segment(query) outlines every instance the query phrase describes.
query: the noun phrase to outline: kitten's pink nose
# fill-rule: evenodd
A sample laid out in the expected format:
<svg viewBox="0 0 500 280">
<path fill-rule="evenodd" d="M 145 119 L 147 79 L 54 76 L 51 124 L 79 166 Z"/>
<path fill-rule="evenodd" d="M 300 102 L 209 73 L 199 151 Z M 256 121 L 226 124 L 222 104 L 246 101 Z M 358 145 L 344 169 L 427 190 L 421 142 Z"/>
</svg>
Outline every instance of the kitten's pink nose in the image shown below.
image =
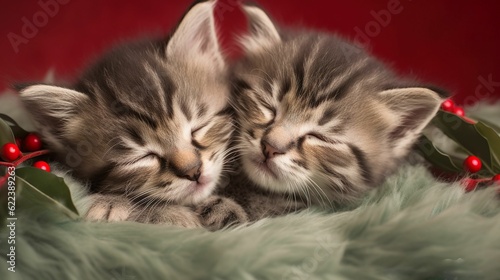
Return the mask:
<svg viewBox="0 0 500 280">
<path fill-rule="evenodd" d="M 279 149 L 275 147 L 266 141 L 264 140 L 263 139 L 261 143 L 262 145 L 262 151 L 266 159 L 269 159 L 282 154 L 285 154 L 285 151 Z"/>
<path fill-rule="evenodd" d="M 197 166 L 191 169 L 186 171 L 184 177 L 185 178 L 191 181 L 198 181 L 198 180 L 201 175 L 201 171 L 199 166 Z"/>
<path fill-rule="evenodd" d="M 193 181 L 197 181 L 201 175 L 202 163 L 200 158 L 199 153 L 193 150 L 178 150 L 172 154 L 170 167 L 171 167 L 173 172 L 180 178 L 184 178 Z"/>
</svg>

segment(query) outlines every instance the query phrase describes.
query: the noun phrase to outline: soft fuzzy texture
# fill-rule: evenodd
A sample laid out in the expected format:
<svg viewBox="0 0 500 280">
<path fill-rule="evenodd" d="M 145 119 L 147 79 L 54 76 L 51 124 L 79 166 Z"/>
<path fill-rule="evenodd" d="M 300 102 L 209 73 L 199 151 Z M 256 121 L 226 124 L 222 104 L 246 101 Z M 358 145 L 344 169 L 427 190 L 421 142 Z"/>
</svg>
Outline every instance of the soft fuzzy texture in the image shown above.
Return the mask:
<svg viewBox="0 0 500 280">
<path fill-rule="evenodd" d="M 16 246 L 16 273 L 7 272 L 6 253 L 7 232 L 5 227 L 0 230 L 0 279 L 7 279 L 213 279 L 498 279 L 500 252 L 500 204 L 497 187 L 465 194 L 461 185 L 439 183 L 421 166 L 406 166 L 375 190 L 356 208 L 332 213 L 310 210 L 284 217 L 262 220 L 250 226 L 216 232 L 210 232 L 203 229 L 190 230 L 168 226 L 131 223 L 93 223 L 69 220 L 54 210 L 38 211 L 17 208 Z M 85 208 L 85 197 L 77 189 L 81 188 L 80 184 L 68 180 L 78 208 Z"/>
</svg>

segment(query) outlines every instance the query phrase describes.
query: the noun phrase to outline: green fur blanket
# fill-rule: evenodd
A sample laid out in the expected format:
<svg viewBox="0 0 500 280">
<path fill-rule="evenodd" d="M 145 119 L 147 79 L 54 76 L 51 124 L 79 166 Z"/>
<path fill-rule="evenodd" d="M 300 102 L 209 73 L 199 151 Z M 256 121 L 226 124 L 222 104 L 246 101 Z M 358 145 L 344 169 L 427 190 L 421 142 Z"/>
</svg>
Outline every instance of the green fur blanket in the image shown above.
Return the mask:
<svg viewBox="0 0 500 280">
<path fill-rule="evenodd" d="M 465 194 L 460 185 L 437 182 L 422 166 L 406 166 L 367 196 L 359 206 L 353 209 L 330 213 L 312 210 L 277 218 L 262 220 L 252 225 L 213 233 L 202 229 L 184 229 L 163 225 L 150 225 L 127 222 L 117 223 L 93 223 L 71 220 L 50 209 L 43 212 L 31 212 L 21 209 L 17 209 L 15 273 L 8 271 L 8 227 L 0 228 L 0 279 L 105 279 L 128 280 L 151 279 L 444 279 L 500 279 L 500 201 L 498 197 L 499 188 L 490 188 Z M 78 190 L 79 186 L 68 178 L 67 182 L 72 188 L 75 202 L 80 209 L 85 208 L 85 198 Z M 499 120 L 500 106 L 484 106 L 478 110 Z"/>
</svg>

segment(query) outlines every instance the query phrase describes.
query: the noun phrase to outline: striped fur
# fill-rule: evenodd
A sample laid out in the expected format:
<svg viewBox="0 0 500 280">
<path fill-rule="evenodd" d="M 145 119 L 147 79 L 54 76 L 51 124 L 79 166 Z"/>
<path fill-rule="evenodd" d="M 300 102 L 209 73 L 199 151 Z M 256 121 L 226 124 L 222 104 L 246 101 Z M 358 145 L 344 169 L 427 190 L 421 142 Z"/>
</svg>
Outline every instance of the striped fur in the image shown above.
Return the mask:
<svg viewBox="0 0 500 280">
<path fill-rule="evenodd" d="M 229 99 L 227 71 L 216 37 L 213 15 L 214 0 L 196 4 L 186 15 L 173 34 L 167 40 L 153 40 L 122 46 L 107 54 L 87 70 L 72 89 L 46 85 L 33 85 L 22 90 L 21 99 L 32 114 L 44 139 L 59 161 L 72 169 L 75 176 L 90 183 L 91 191 L 98 194 L 95 207 L 90 210 L 90 218 L 109 220 L 110 215 L 118 220 L 129 219 L 146 222 L 166 222 L 187 226 L 200 225 L 200 221 L 180 221 L 182 217 L 188 219 L 197 219 L 198 215 L 183 208 L 164 205 L 193 205 L 209 197 L 218 183 L 224 168 L 228 153 L 228 144 L 233 128 Z M 151 213 L 161 211 L 168 206 L 172 215 L 149 217 Z M 141 209 L 140 213 L 134 213 L 134 207 Z M 113 205 L 105 205 L 114 201 L 120 201 Z"/>
<path fill-rule="evenodd" d="M 437 92 L 421 86 L 412 80 L 399 77 L 379 61 L 361 49 L 334 35 L 308 30 L 278 30 L 264 12 L 257 7 L 245 6 L 244 9 L 249 19 L 250 34 L 241 40 L 245 53 L 244 58 L 234 66 L 233 85 L 233 103 L 237 111 L 238 132 L 237 143 L 242 167 L 246 176 L 257 185 L 273 192 L 297 195 L 309 203 L 331 206 L 355 201 L 364 192 L 381 183 L 387 175 L 393 172 L 408 153 L 421 131 L 434 115 L 443 99 Z"/>
</svg>

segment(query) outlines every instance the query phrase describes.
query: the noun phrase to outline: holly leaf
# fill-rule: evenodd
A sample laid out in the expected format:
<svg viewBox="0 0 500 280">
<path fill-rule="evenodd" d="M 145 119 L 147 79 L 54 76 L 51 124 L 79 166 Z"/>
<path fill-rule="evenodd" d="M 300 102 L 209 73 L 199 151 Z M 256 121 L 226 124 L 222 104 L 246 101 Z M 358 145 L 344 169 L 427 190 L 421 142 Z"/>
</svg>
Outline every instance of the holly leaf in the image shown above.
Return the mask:
<svg viewBox="0 0 500 280">
<path fill-rule="evenodd" d="M 463 149 L 467 151 L 470 155 L 474 155 L 480 158 L 483 164 L 483 168 L 487 169 L 491 174 L 495 173 L 492 169 L 494 159 L 490 151 L 488 140 L 477 130 L 475 124 L 469 123 L 457 115 L 440 110 L 436 115 L 432 122 L 435 125 L 447 136 L 462 146 Z"/>
<path fill-rule="evenodd" d="M 6 122 L 1 119 L 0 120 L 0 147 L 7 143 L 15 143 L 15 138 L 10 127 Z"/>
<path fill-rule="evenodd" d="M 14 119 L 9 116 L 4 114 L 0 114 L 0 118 L 2 119 L 10 126 L 11 130 L 16 137 L 24 138 L 29 132 L 22 128 Z"/>
<path fill-rule="evenodd" d="M 30 207 L 30 205 L 39 204 L 51 204 L 56 206 L 71 218 L 78 218 L 78 212 L 73 203 L 69 189 L 62 178 L 48 172 L 32 167 L 23 167 L 16 170 L 16 181 L 22 183 L 17 186 L 18 191 L 17 196 L 21 198 L 25 201 L 24 207 Z M 18 188 L 22 185 L 21 189 Z"/>
<path fill-rule="evenodd" d="M 3 221 L 4 223 L 6 216 L 7 218 L 8 204 L 8 183 L 6 180 L 4 183 L 0 183 L 0 226 L 4 226 Z M 1 178 L 8 175 L 4 174 L 6 173 L 6 168 L 2 166 L 0 168 L 2 177 L 0 177 L 0 180 L 4 180 Z"/>
<path fill-rule="evenodd" d="M 500 135 L 493 129 L 487 125 L 481 122 L 475 124 L 476 130 L 487 140 L 490 151 L 492 155 L 492 165 L 494 173 L 500 173 Z"/>
<path fill-rule="evenodd" d="M 442 170 L 452 173 L 459 173 L 463 172 L 460 159 L 448 155 L 439 150 L 426 136 L 422 135 L 417 143 L 416 147 L 423 157 L 432 164 Z"/>
<path fill-rule="evenodd" d="M 479 121 L 493 129 L 496 133 L 500 133 L 500 125 L 496 124 L 489 120 L 483 118 L 477 117 L 475 117 L 473 118 Z"/>
</svg>

